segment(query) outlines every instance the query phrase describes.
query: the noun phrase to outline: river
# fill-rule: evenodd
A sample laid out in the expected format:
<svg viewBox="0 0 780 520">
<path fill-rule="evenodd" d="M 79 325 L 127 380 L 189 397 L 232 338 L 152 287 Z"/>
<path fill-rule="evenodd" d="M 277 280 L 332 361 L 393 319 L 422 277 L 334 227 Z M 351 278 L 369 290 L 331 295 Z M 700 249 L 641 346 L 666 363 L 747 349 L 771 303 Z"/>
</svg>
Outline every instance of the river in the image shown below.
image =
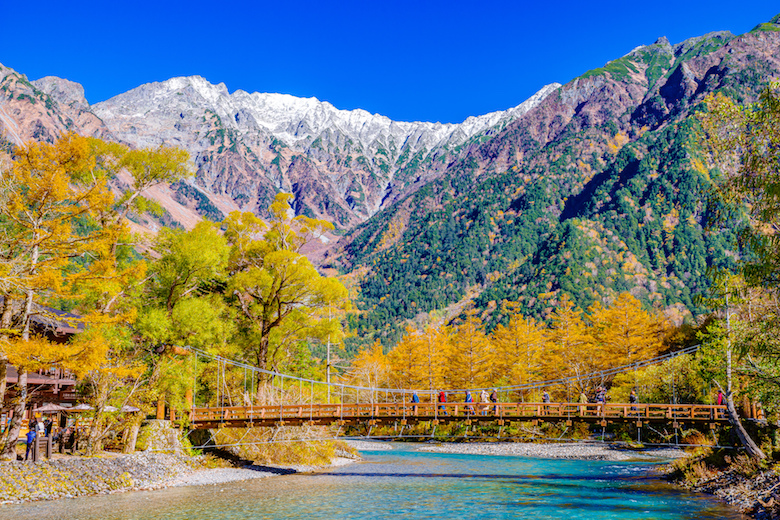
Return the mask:
<svg viewBox="0 0 780 520">
<path fill-rule="evenodd" d="M 682 491 L 651 475 L 652 464 L 645 462 L 579 461 L 416 452 L 413 446 L 401 446 L 392 451 L 363 451 L 365 461 L 315 473 L 281 476 L 215 485 L 183 487 L 26 504 L 0 506 L 0 519 L 111 519 L 188 519 L 195 520 L 312 518 L 316 519 L 463 518 L 486 519 L 520 518 L 527 519 L 740 519 L 745 518 L 709 497 Z"/>
</svg>

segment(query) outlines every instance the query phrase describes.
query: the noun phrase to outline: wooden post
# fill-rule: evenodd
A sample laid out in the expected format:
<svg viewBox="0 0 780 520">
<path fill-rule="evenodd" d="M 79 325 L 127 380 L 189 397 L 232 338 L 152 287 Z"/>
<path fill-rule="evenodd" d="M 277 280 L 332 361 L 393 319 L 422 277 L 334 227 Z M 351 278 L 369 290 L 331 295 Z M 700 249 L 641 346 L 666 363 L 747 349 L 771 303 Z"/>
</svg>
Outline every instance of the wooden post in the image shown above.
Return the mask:
<svg viewBox="0 0 780 520">
<path fill-rule="evenodd" d="M 156 419 L 161 420 L 165 420 L 165 397 L 163 393 L 158 397 L 157 406 Z"/>
<path fill-rule="evenodd" d="M 35 462 L 39 462 L 40 458 L 39 451 L 40 453 L 39 445 L 40 447 L 40 438 L 36 433 L 36 436 L 33 442 L 31 457 L 32 455 L 32 461 Z"/>
</svg>

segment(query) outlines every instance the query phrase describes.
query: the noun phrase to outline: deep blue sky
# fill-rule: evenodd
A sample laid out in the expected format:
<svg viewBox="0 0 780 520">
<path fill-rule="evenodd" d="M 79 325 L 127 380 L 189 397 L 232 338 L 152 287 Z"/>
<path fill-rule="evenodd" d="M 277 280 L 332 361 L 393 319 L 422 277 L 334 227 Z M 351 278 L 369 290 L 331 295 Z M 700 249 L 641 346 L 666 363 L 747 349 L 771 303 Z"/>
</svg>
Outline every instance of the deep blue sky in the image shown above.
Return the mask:
<svg viewBox="0 0 780 520">
<path fill-rule="evenodd" d="M 325 100 L 342 109 L 360 108 L 398 120 L 459 122 L 467 117 L 516 106 L 548 82 L 565 82 L 664 35 L 673 43 L 712 31 L 727 30 L 739 35 L 780 13 L 778 1 L 718 1 L 634 2 L 628 1 L 574 2 L 569 0 L 503 1 L 407 1 L 337 0 L 332 2 L 243 0 L 162 2 L 145 0 L 41 1 L 32 2 L 4 1 L 0 34 L 0 63 L 35 79 L 51 74 L 84 84 L 89 103 L 101 101 L 140 85 L 183 75 L 201 75 L 213 83 L 224 82 L 230 91 L 277 92 Z"/>
</svg>

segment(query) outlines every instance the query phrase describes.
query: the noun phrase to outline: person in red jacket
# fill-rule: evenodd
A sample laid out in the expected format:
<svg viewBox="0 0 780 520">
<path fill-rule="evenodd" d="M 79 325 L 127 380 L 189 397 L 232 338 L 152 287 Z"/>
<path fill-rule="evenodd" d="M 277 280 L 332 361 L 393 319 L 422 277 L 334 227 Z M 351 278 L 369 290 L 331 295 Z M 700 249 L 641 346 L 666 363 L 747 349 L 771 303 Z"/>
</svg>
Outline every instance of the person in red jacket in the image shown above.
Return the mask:
<svg viewBox="0 0 780 520">
<path fill-rule="evenodd" d="M 446 397 L 446 395 L 444 391 L 440 391 L 438 398 L 438 402 L 441 403 L 445 403 L 447 402 Z M 441 405 L 439 407 L 443 415 L 447 415 L 446 408 L 445 406 Z"/>
</svg>

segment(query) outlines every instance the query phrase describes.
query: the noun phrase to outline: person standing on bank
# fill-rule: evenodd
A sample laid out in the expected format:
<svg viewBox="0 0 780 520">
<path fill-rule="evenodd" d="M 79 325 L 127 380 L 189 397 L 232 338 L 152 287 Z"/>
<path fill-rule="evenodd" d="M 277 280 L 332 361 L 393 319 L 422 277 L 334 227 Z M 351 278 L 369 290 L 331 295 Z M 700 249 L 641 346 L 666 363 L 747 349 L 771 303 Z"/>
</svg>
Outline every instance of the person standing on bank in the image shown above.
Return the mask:
<svg viewBox="0 0 780 520">
<path fill-rule="evenodd" d="M 34 448 L 34 443 L 36 442 L 37 432 L 37 428 L 30 428 L 27 434 L 26 439 L 27 444 L 25 456 L 24 461 L 27 461 L 29 456 L 31 452 Z"/>
</svg>

